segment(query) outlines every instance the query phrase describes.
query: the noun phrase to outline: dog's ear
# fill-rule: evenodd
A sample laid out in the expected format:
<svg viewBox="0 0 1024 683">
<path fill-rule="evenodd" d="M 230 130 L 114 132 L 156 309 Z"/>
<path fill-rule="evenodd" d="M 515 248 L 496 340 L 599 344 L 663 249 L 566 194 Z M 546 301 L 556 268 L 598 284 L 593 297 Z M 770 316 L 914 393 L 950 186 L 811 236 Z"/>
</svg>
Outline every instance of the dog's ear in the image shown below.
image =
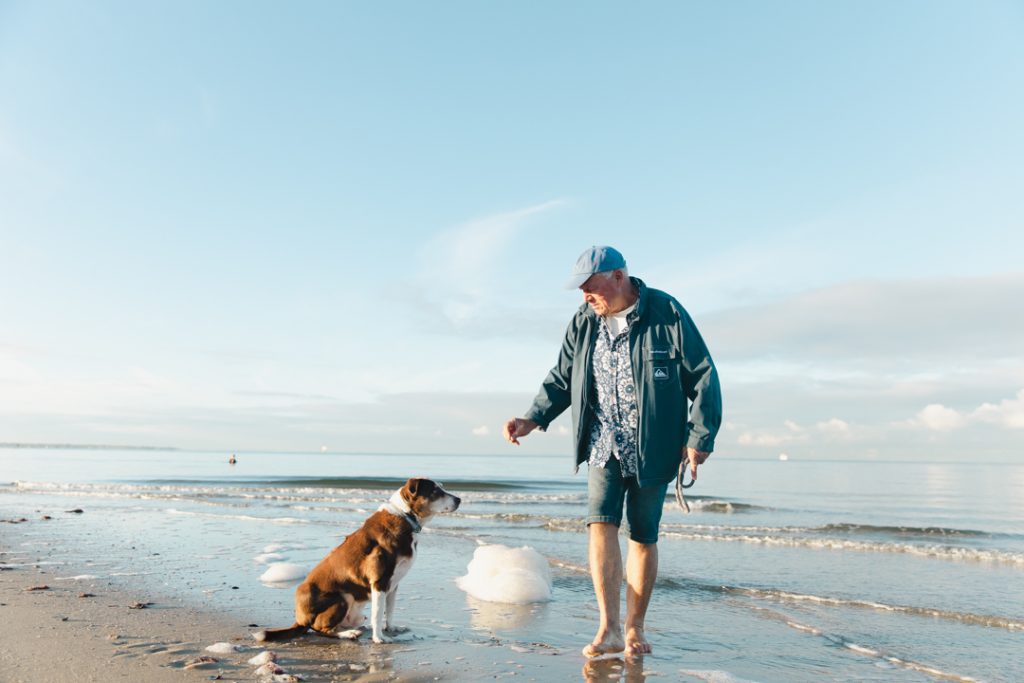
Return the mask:
<svg viewBox="0 0 1024 683">
<path fill-rule="evenodd" d="M 418 496 L 429 497 L 433 492 L 434 486 L 434 482 L 428 479 L 418 478 L 413 478 L 408 480 L 406 487 L 411 495 Z"/>
</svg>

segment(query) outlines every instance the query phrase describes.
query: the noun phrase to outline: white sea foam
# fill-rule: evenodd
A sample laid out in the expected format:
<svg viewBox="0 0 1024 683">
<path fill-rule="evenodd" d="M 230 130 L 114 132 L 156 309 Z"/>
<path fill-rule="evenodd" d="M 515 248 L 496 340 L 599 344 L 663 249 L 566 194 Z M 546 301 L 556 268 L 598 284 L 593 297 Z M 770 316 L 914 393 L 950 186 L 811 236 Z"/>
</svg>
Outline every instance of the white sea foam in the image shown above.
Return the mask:
<svg viewBox="0 0 1024 683">
<path fill-rule="evenodd" d="M 267 569 L 260 577 L 261 582 L 269 584 L 287 583 L 301 580 L 305 578 L 309 571 L 307 567 L 295 564 L 283 562 L 279 562 L 270 565 Z"/>
<path fill-rule="evenodd" d="M 309 523 L 309 520 L 291 517 L 261 517 L 249 515 L 229 515 L 182 510 L 172 508 L 168 508 L 163 511 L 168 514 L 177 515 L 192 516 L 219 519 L 231 519 L 245 521 L 253 521 L 263 523 L 286 524 L 304 524 Z"/>
<path fill-rule="evenodd" d="M 270 553 L 263 553 L 254 557 L 254 562 L 261 564 L 268 564 L 276 562 L 280 562 L 286 559 L 286 556 L 280 553 L 272 552 Z"/>
<path fill-rule="evenodd" d="M 467 574 L 456 579 L 457 587 L 478 599 L 491 602 L 522 604 L 551 600 L 552 585 L 548 561 L 539 553 L 530 547 L 512 548 L 502 545 L 485 545 L 477 548 L 467 568 Z"/>
<path fill-rule="evenodd" d="M 842 641 L 843 646 L 854 652 L 881 660 L 891 665 L 923 673 L 939 679 L 957 681 L 961 683 L 977 683 L 978 679 L 947 671 L 925 664 L 905 659 L 868 647 L 847 641 Z"/>
<path fill-rule="evenodd" d="M 674 531 L 664 531 L 661 535 L 671 538 L 720 542 L 737 542 L 779 547 L 797 547 L 813 549 L 894 553 L 907 554 L 946 560 L 961 560 L 1024 565 L 1024 554 L 990 549 L 979 549 L 945 545 L 862 541 L 833 538 L 820 538 L 716 534 L 689 533 Z"/>
<path fill-rule="evenodd" d="M 813 603 L 829 606 L 869 609 L 886 612 L 899 613 L 957 621 L 970 624 L 1017 631 L 1024 630 L 1024 621 L 998 616 L 954 611 L 934 608 L 887 604 L 873 601 L 849 599 L 795 593 L 779 590 L 736 587 L 725 589 L 731 592 L 777 601 Z"/>
<path fill-rule="evenodd" d="M 758 683 L 750 679 L 746 679 L 738 677 L 726 671 L 718 670 L 691 670 L 681 669 L 680 672 L 693 677 L 712 683 Z"/>
<path fill-rule="evenodd" d="M 779 621 L 794 629 L 819 637 L 826 639 L 829 643 L 843 647 L 853 652 L 873 658 L 890 665 L 924 673 L 939 679 L 957 681 L 961 683 L 977 683 L 977 679 L 937 668 L 926 664 L 895 656 L 872 647 L 852 642 L 840 635 L 831 633 L 826 633 L 816 627 L 800 623 L 776 611 L 756 606 L 751 606 L 754 611 L 770 619 Z"/>
<path fill-rule="evenodd" d="M 228 654 L 241 651 L 246 648 L 227 642 L 218 642 L 205 648 L 206 651 L 218 654 Z"/>
<path fill-rule="evenodd" d="M 54 580 L 61 581 L 79 581 L 94 580 L 99 578 L 97 575 L 85 574 L 78 575 L 69 577 L 58 577 Z"/>
<path fill-rule="evenodd" d="M 272 543 L 265 546 L 262 551 L 264 553 L 280 553 L 288 551 L 303 549 L 307 547 L 304 543 L 288 543 L 278 542 L 276 543 Z"/>
<path fill-rule="evenodd" d="M 161 500 L 171 502 L 183 502 L 220 507 L 248 507 L 249 501 L 264 502 L 293 502 L 301 504 L 320 503 L 334 504 L 341 507 L 309 508 L 326 511 L 348 510 L 352 505 L 365 505 L 379 500 L 383 494 L 363 489 L 307 488 L 283 487 L 273 488 L 184 484 L 127 483 L 119 484 L 73 483 L 18 481 L 13 483 L 12 488 L 20 493 L 39 493 L 56 496 L 110 499 Z"/>
</svg>

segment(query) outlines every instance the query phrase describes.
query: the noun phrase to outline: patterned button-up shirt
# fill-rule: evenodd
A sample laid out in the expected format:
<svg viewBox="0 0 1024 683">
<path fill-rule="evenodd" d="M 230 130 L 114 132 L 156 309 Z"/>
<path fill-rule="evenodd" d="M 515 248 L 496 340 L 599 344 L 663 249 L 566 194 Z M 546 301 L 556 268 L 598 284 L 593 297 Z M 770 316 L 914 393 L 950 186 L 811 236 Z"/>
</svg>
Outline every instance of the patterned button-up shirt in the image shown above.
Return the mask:
<svg viewBox="0 0 1024 683">
<path fill-rule="evenodd" d="M 635 308 L 626 318 L 628 325 L 613 339 L 607 323 L 600 324 L 592 356 L 592 374 L 597 397 L 590 437 L 590 449 L 589 462 L 590 466 L 605 467 L 612 456 L 619 459 L 623 477 L 636 477 L 638 468 L 637 449 L 638 405 L 629 347 L 629 331 L 636 319 Z"/>
</svg>

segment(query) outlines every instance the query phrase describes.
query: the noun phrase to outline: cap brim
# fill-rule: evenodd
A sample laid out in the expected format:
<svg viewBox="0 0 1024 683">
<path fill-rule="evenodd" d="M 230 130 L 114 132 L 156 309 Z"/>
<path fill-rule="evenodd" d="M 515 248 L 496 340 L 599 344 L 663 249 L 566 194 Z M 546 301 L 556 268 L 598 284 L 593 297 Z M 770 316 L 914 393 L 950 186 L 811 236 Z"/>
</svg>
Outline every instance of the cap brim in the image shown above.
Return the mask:
<svg viewBox="0 0 1024 683">
<path fill-rule="evenodd" d="M 565 289 L 577 289 L 583 285 L 594 273 L 581 273 L 573 276 L 565 285 Z"/>
</svg>

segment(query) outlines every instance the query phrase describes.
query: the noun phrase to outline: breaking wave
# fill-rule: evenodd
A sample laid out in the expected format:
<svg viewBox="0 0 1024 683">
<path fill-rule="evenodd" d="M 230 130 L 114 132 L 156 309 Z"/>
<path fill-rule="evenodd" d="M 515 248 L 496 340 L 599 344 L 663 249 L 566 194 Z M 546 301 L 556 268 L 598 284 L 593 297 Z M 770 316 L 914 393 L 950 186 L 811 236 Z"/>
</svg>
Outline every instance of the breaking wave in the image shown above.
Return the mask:
<svg viewBox="0 0 1024 683">
<path fill-rule="evenodd" d="M 853 641 L 842 635 L 826 632 L 814 626 L 799 622 L 781 613 L 762 607 L 752 606 L 751 609 L 763 617 L 783 623 L 793 629 L 816 637 L 823 638 L 831 644 L 865 656 L 873 658 L 890 665 L 928 675 L 942 680 L 955 681 L 961 683 L 979 683 L 979 679 L 946 670 L 888 652 L 878 647 L 867 646 Z"/>
<path fill-rule="evenodd" d="M 1024 553 L 936 544 L 918 544 L 894 542 L 857 540 L 842 538 L 789 536 L 785 535 L 767 535 L 702 533 L 668 530 L 662 532 L 663 537 L 695 541 L 743 543 L 777 547 L 803 548 L 819 550 L 872 552 L 906 554 L 945 560 L 990 562 L 1024 566 Z"/>
<path fill-rule="evenodd" d="M 722 587 L 722 592 L 747 596 L 760 599 L 789 603 L 809 603 L 828 606 L 873 610 L 881 612 L 895 613 L 947 620 L 973 625 L 1005 629 L 1011 631 L 1024 631 L 1024 621 L 1000 616 L 963 612 L 927 607 L 895 605 L 872 601 L 802 594 L 773 589 L 734 587 Z"/>
</svg>

